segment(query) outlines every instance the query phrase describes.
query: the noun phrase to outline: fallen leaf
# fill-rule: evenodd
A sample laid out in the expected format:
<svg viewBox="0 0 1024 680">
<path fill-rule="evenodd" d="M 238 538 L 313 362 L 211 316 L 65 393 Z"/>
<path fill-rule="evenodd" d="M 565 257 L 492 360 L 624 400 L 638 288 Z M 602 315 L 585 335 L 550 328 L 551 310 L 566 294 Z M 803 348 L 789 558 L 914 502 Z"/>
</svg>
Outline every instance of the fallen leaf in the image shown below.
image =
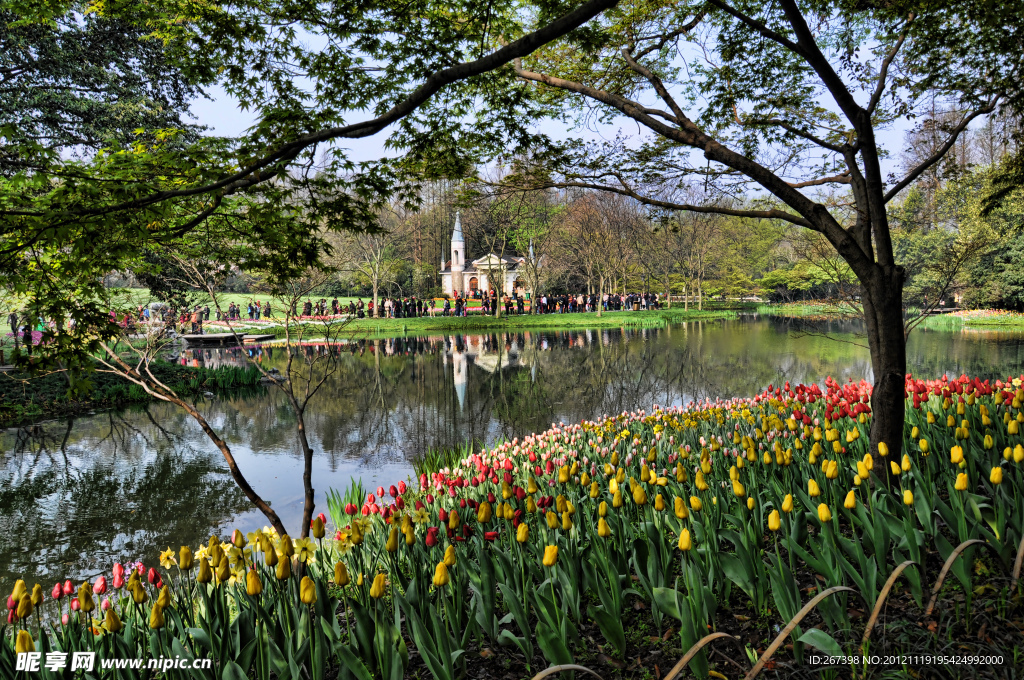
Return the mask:
<svg viewBox="0 0 1024 680">
<path fill-rule="evenodd" d="M 624 669 L 626 665 L 624 662 L 613 659 L 602 653 L 598 655 L 598 660 L 619 669 Z"/>
<path fill-rule="evenodd" d="M 485 648 L 480 651 L 480 657 L 485 659 L 494 657 L 495 653 L 490 649 Z"/>
<path fill-rule="evenodd" d="M 667 641 L 674 632 L 674 628 L 670 627 L 664 634 L 662 637 L 663 640 Z"/>
<path fill-rule="evenodd" d="M 744 622 L 752 620 L 751 619 L 751 617 L 743 615 L 738 615 L 738 614 L 733 617 L 738 621 Z"/>
<path fill-rule="evenodd" d="M 934 621 L 929 621 L 926 627 L 929 632 L 935 633 L 937 630 L 938 625 L 937 621 L 932 620 Z"/>
</svg>

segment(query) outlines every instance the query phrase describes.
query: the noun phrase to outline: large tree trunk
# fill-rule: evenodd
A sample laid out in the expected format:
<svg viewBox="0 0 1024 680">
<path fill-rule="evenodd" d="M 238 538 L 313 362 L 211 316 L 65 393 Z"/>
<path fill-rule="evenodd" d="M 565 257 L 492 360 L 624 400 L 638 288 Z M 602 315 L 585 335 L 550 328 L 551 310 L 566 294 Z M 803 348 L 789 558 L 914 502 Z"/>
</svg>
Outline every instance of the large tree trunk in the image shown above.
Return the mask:
<svg viewBox="0 0 1024 680">
<path fill-rule="evenodd" d="M 597 302 L 597 316 L 599 319 L 602 315 L 603 307 L 603 302 L 604 276 L 600 274 L 598 278 L 599 284 L 598 283 Z"/>
<path fill-rule="evenodd" d="M 379 286 L 378 282 L 374 279 L 373 286 L 373 318 L 380 318 L 379 300 L 378 298 Z"/>
<path fill-rule="evenodd" d="M 880 474 L 889 474 L 888 460 L 899 460 L 904 434 L 906 356 L 906 344 L 902 310 L 902 299 L 904 272 L 901 266 L 878 267 L 878 275 L 864 287 L 863 304 L 874 378 L 871 408 L 870 446 L 874 455 L 878 456 L 878 444 L 883 441 L 889 449 L 888 459 L 877 458 L 885 471 Z"/>
</svg>

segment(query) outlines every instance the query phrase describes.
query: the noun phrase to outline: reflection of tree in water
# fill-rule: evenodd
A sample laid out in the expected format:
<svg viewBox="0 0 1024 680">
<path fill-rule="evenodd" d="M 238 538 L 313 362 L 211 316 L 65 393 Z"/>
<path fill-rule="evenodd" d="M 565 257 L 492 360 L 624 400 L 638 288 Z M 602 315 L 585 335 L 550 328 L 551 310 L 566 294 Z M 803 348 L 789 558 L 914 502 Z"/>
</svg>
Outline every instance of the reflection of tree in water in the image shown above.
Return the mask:
<svg viewBox="0 0 1024 680">
<path fill-rule="evenodd" d="M 125 416 L 107 415 L 109 430 L 101 435 L 100 418 L 39 425 L 5 434 L 3 470 L 0 487 L 0 591 L 8 592 L 16 578 L 50 581 L 82 578 L 108 569 L 114 560 L 149 559 L 168 546 L 193 545 L 209 536 L 210 528 L 249 508 L 248 503 L 214 457 L 179 449 L 172 441 L 155 439 L 152 432 L 144 433 L 131 421 L 150 422 L 144 412 L 136 411 Z M 78 433 L 77 423 L 85 423 Z"/>
</svg>

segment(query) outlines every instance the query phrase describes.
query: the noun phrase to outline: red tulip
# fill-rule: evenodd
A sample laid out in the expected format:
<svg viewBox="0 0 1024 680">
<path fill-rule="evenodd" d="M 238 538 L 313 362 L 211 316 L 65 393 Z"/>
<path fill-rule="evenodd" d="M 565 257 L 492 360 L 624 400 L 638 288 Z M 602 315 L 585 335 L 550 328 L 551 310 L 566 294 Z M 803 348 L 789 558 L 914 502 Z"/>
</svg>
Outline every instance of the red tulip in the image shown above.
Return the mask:
<svg viewBox="0 0 1024 680">
<path fill-rule="evenodd" d="M 63 596 L 63 591 L 60 583 L 56 583 L 54 587 L 51 594 L 52 599 L 56 600 L 60 600 Z"/>
<path fill-rule="evenodd" d="M 433 504 L 434 502 L 434 497 L 432 494 L 428 494 L 426 497 L 427 504 Z"/>
<path fill-rule="evenodd" d="M 437 543 L 437 531 L 428 531 L 425 538 L 425 545 L 428 547 L 434 547 Z M 433 526 L 431 529 L 435 529 Z"/>
<path fill-rule="evenodd" d="M 158 578 L 155 584 L 154 584 L 156 589 L 159 590 L 163 588 L 162 577 L 158 577 Z"/>
<path fill-rule="evenodd" d="M 114 563 L 112 573 L 115 578 L 119 576 L 123 578 L 124 574 L 125 574 L 125 570 L 124 566 L 120 563 Z"/>
<path fill-rule="evenodd" d="M 378 497 L 383 497 L 385 492 L 383 486 L 378 486 L 376 492 L 376 493 Z"/>
<path fill-rule="evenodd" d="M 552 460 L 548 460 L 545 468 L 546 474 L 550 474 L 552 473 L 554 469 L 554 465 Z"/>
<path fill-rule="evenodd" d="M 18 620 L 14 609 L 10 609 L 7 616 L 7 624 L 15 624 Z"/>
<path fill-rule="evenodd" d="M 514 491 L 516 498 L 520 501 L 524 500 L 527 494 L 525 490 L 521 487 L 517 486 Z"/>
<path fill-rule="evenodd" d="M 503 473 L 503 477 L 504 481 L 507 484 L 511 484 L 513 479 L 511 473 L 507 471 Z"/>
<path fill-rule="evenodd" d="M 493 492 L 488 492 L 487 497 L 488 502 L 492 504 L 496 503 L 496 498 Z"/>
<path fill-rule="evenodd" d="M 427 488 L 428 484 L 428 479 L 426 474 L 424 473 L 423 472 L 420 476 L 420 483 L 421 489 L 423 489 Z"/>
<path fill-rule="evenodd" d="M 12 595 L 9 595 L 7 601 L 7 608 L 10 610 L 16 609 L 18 603 L 15 602 Z"/>
<path fill-rule="evenodd" d="M 155 584 L 159 577 L 159 576 L 155 568 L 151 567 L 148 571 L 147 575 L 147 579 L 150 584 Z"/>
<path fill-rule="evenodd" d="M 71 610 L 76 612 L 80 610 L 80 606 L 79 599 L 76 597 L 71 600 Z"/>
<path fill-rule="evenodd" d="M 105 576 L 99 576 L 94 584 L 93 588 L 93 592 L 98 595 L 103 595 L 107 590 L 107 584 Z"/>
<path fill-rule="evenodd" d="M 400 495 L 404 495 L 406 493 L 407 487 L 406 483 L 404 481 L 400 481 L 398 485 L 398 491 Z"/>
<path fill-rule="evenodd" d="M 64 595 L 72 595 L 75 591 L 74 586 L 70 580 L 66 580 L 63 586 L 63 591 Z"/>
<path fill-rule="evenodd" d="M 425 508 L 425 506 L 423 502 L 419 500 L 418 499 L 415 503 L 415 509 L 417 510 L 421 510 Z"/>
<path fill-rule="evenodd" d="M 448 520 L 448 514 L 446 510 L 442 507 L 439 511 L 438 516 L 439 516 L 439 520 L 443 522 L 447 522 Z"/>
<path fill-rule="evenodd" d="M 374 503 L 376 499 L 375 495 L 371 493 L 367 495 L 366 504 Z"/>
<path fill-rule="evenodd" d="M 319 513 L 317 517 L 318 517 L 323 524 L 327 524 L 327 519 L 324 513 Z"/>
<path fill-rule="evenodd" d="M 498 537 L 498 531 L 491 531 L 489 532 L 484 532 L 483 536 L 486 541 L 495 541 Z"/>
<path fill-rule="evenodd" d="M 362 515 L 367 516 L 370 514 L 370 510 L 368 505 L 364 505 L 361 509 L 361 511 L 360 511 Z"/>
<path fill-rule="evenodd" d="M 115 575 L 112 582 L 114 589 L 120 590 L 124 586 L 125 582 L 123 577 Z"/>
<path fill-rule="evenodd" d="M 467 504 L 466 499 L 462 498 L 464 499 L 460 499 L 459 503 L 460 509 L 465 509 Z"/>
<path fill-rule="evenodd" d="M 352 503 L 348 503 L 345 507 L 345 513 L 349 515 L 353 515 L 357 513 L 358 509 L 356 505 Z"/>
<path fill-rule="evenodd" d="M 68 625 L 69 621 L 69 617 L 66 613 L 62 615 L 62 619 L 61 620 L 63 625 Z"/>
<path fill-rule="evenodd" d="M 391 485 L 388 492 L 389 494 L 392 498 L 396 498 L 399 494 L 398 489 L 395 485 Z"/>
</svg>

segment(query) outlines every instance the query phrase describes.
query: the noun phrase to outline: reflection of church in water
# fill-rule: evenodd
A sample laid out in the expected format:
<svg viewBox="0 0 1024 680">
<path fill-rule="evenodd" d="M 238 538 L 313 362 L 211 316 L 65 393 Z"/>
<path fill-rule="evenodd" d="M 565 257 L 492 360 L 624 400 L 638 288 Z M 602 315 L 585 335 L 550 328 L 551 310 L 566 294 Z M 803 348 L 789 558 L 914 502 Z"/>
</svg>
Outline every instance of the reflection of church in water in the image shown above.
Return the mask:
<svg viewBox="0 0 1024 680">
<path fill-rule="evenodd" d="M 528 360 L 525 355 L 526 349 L 519 336 L 510 334 L 505 336 L 475 335 L 453 335 L 446 338 L 446 350 L 443 356 L 443 362 L 446 372 L 449 361 L 452 366 L 453 381 L 460 409 L 464 408 L 470 369 L 470 364 L 492 374 L 508 368 L 531 366 L 534 378 L 537 364 Z"/>
</svg>

